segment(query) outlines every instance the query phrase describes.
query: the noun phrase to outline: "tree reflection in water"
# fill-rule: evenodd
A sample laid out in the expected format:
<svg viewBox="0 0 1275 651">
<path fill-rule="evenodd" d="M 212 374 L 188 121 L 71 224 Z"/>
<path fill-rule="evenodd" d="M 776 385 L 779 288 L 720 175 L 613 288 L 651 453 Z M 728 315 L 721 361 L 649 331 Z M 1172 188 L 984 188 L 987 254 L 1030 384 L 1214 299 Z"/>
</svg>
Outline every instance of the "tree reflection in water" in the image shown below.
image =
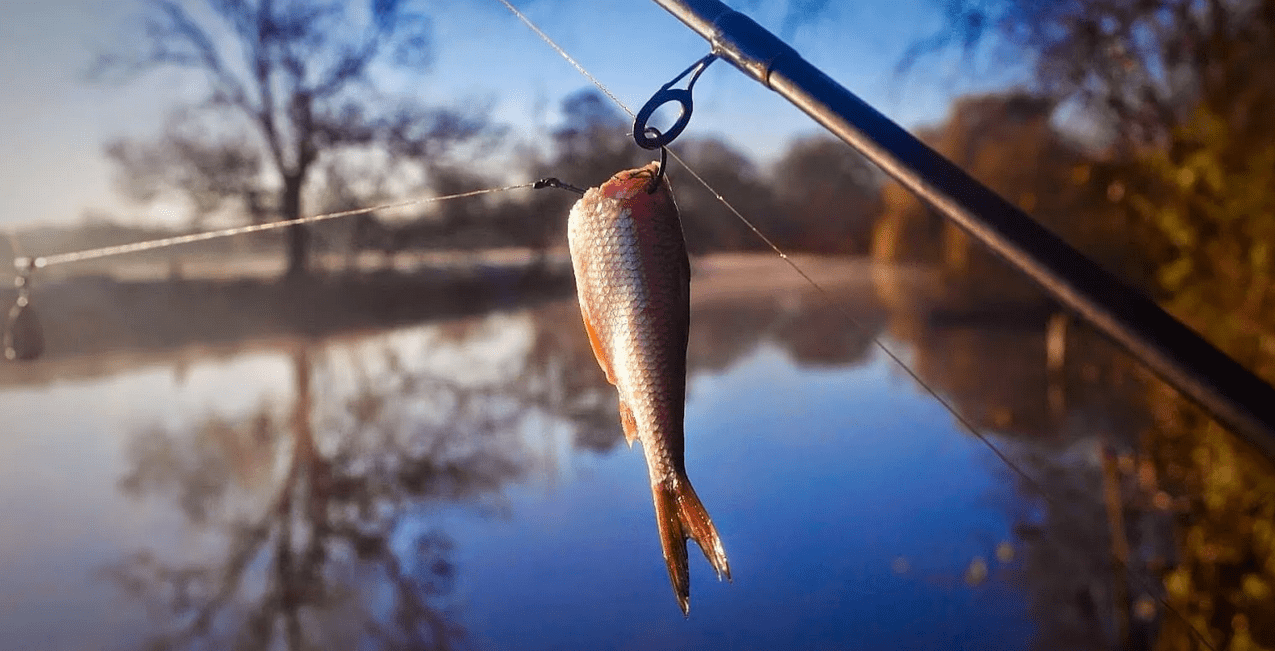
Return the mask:
<svg viewBox="0 0 1275 651">
<path fill-rule="evenodd" d="M 1021 561 L 1016 579 L 1025 589 L 1037 629 L 1034 648 L 1123 649 L 1268 648 L 1275 635 L 1275 600 L 1272 595 L 1275 506 L 1271 463 L 1230 435 L 1097 334 L 1073 325 L 1066 334 L 1065 359 L 1049 362 L 1047 318 L 1039 322 L 935 324 L 918 315 L 893 315 L 889 332 L 914 350 L 914 368 L 926 383 L 940 391 L 1032 477 L 1031 482 L 1004 471 L 1017 496 L 1010 500 Z"/>
<path fill-rule="evenodd" d="M 267 402 L 239 421 L 212 414 L 185 430 L 146 429 L 131 444 L 131 468 L 120 481 L 121 490 L 138 500 L 157 497 L 173 501 L 197 544 L 186 546 L 183 558 L 171 547 L 142 551 L 112 568 L 111 575 L 129 594 L 147 603 L 160 631 L 148 643 L 153 649 L 236 648 L 452 648 L 466 644 L 453 597 L 453 546 L 447 532 L 428 526 L 429 508 L 457 504 L 489 514 L 500 503 L 502 488 L 532 472 L 551 428 L 569 431 L 569 447 L 598 453 L 613 449 L 621 439 L 615 395 L 598 370 L 572 301 L 561 301 L 516 316 L 456 321 L 432 326 L 424 348 L 460 350 L 458 369 L 480 367 L 488 330 L 526 327 L 527 339 L 485 373 L 446 375 L 411 368 L 413 360 L 382 336 L 376 345 L 302 342 L 290 355 L 295 397 L 286 414 Z M 799 363 L 843 364 L 862 360 L 871 341 L 868 333 L 834 327 L 843 316 L 812 292 L 798 293 L 781 300 L 709 302 L 696 308 L 697 333 L 722 333 L 692 342 L 692 373 L 727 367 L 767 340 L 790 352 Z M 756 327 L 739 327 L 741 317 Z"/>
<path fill-rule="evenodd" d="M 923 318 L 895 316 L 890 331 L 914 348 L 914 369 L 928 384 L 949 397 L 960 412 L 1004 451 L 1031 480 L 1001 469 L 1014 494 L 1006 503 L 1014 525 L 1018 560 L 1009 578 L 1023 587 L 1036 628 L 1033 649 L 1148 649 L 1162 614 L 1157 601 L 1164 596 L 1156 575 L 1173 560 L 1172 515 L 1154 507 L 1138 480 L 1136 453 L 1149 422 L 1145 405 L 1145 385 L 1132 361 L 1095 333 L 1076 324 L 1057 329 L 1058 320 L 1043 313 L 1036 319 L 1017 314 L 1000 321 L 987 314 L 972 322 L 930 323 Z M 1051 342 L 1051 335 L 1066 339 Z"/>
<path fill-rule="evenodd" d="M 519 368 L 505 378 L 472 382 L 410 371 L 389 344 L 381 350 L 382 373 L 357 368 L 354 396 L 340 402 L 321 397 L 325 374 L 314 369 L 318 348 L 302 345 L 291 356 L 295 398 L 289 417 L 280 418 L 268 403 L 240 422 L 210 416 L 188 432 L 151 429 L 140 433 L 131 444 L 132 468 L 120 481 L 121 490 L 134 497 L 165 496 L 174 500 L 191 531 L 217 540 L 210 555 L 194 549 L 186 559 L 162 559 L 158 551 L 144 551 L 110 569 L 118 584 L 147 604 L 161 627 L 148 648 L 455 648 L 465 640 L 450 598 L 453 586 L 452 542 L 445 532 L 426 526 L 428 505 L 459 504 L 485 509 L 507 483 L 524 476 L 533 457 L 524 438 L 529 420 L 541 414 L 564 421 L 594 448 L 610 447 L 595 430 L 614 413 L 601 391 L 575 386 L 586 382 L 576 370 L 592 356 L 555 327 L 539 327 Z M 474 328 L 463 324 L 439 328 L 443 337 L 464 345 Z"/>
<path fill-rule="evenodd" d="M 407 331 L 427 351 L 450 347 L 459 353 L 451 366 L 487 368 L 475 378 L 428 367 L 380 334 L 343 352 L 340 339 L 299 347 L 291 358 L 297 399 L 285 415 L 267 403 L 243 420 L 214 415 L 181 430 L 143 430 L 132 441 L 132 468 L 121 480 L 121 490 L 140 500 L 154 496 L 175 502 L 194 543 L 139 553 L 113 570 L 118 583 L 151 606 L 161 628 L 150 646 L 161 649 L 237 646 L 247 648 L 331 646 L 446 648 L 467 644 L 454 603 L 455 553 L 447 533 L 430 526 L 431 509 L 453 504 L 488 514 L 500 506 L 504 487 L 539 470 L 553 472 L 557 447 L 542 440 L 564 431 L 566 449 L 607 453 L 621 441 L 614 393 L 597 368 L 572 301 L 560 301 L 527 311 L 429 326 L 429 336 Z M 902 344 L 918 375 L 950 400 L 1035 480 L 1027 483 L 1005 469 L 1007 508 L 1016 523 L 1010 561 L 980 567 L 1022 590 L 1034 618 L 1037 648 L 1197 648 L 1195 635 L 1166 602 L 1218 645 L 1270 638 L 1271 507 L 1270 467 L 1242 454 L 1222 432 L 1203 437 L 1176 399 L 1149 391 L 1141 370 L 1075 323 L 1066 327 L 1062 359 L 1051 359 L 1049 313 L 997 323 L 986 313 L 971 321 L 934 320 L 930 312 L 892 307 L 887 335 Z M 688 364 L 691 375 L 728 369 L 763 344 L 785 351 L 800 366 L 846 366 L 859 363 L 872 352 L 871 337 L 885 321 L 885 310 L 860 290 L 832 287 L 833 298 L 872 332 L 849 326 L 843 313 L 812 291 L 697 295 Z M 518 331 L 521 338 L 500 357 L 490 351 L 489 330 Z"/>
</svg>

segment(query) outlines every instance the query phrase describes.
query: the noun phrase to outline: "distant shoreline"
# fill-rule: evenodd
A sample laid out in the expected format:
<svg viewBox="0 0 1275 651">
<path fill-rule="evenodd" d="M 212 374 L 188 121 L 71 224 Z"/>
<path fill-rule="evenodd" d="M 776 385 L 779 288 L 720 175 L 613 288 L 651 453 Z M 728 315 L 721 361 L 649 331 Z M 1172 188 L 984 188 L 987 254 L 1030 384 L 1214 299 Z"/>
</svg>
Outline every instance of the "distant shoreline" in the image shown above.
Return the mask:
<svg viewBox="0 0 1275 651">
<path fill-rule="evenodd" d="M 287 348 L 297 341 L 328 338 L 535 305 L 548 300 L 570 300 L 575 289 L 565 251 L 539 258 L 508 249 L 477 254 L 457 253 L 401 261 L 392 268 L 320 273 L 296 282 L 286 282 L 235 262 L 212 274 L 150 275 L 125 272 L 118 276 L 86 275 L 58 280 L 35 278 L 32 301 L 46 333 L 47 355 L 33 363 L 0 363 L 0 386 L 42 384 L 58 378 L 96 376 L 117 368 Z M 812 301 L 815 289 L 773 254 L 731 253 L 693 258 L 692 312 L 752 301 L 794 300 L 804 294 Z M 869 259 L 801 256 L 797 264 L 839 301 L 876 308 L 873 263 Z M 909 276 L 908 285 L 927 284 L 925 271 L 895 269 L 890 274 Z M 0 289 L 0 299 L 6 307 L 14 300 L 13 289 Z"/>
</svg>

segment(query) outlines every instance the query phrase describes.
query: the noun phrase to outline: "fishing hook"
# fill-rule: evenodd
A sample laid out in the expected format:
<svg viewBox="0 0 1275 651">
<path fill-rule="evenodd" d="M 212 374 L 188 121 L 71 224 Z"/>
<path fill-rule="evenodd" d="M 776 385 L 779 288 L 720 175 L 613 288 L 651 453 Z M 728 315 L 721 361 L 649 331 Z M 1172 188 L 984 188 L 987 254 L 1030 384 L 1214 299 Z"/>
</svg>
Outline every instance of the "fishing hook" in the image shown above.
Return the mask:
<svg viewBox="0 0 1275 651">
<path fill-rule="evenodd" d="M 693 110 L 692 90 L 695 83 L 703 72 L 717 57 L 715 53 L 710 53 L 693 64 L 654 94 L 636 115 L 634 121 L 633 134 L 637 145 L 648 150 L 666 146 L 679 136 L 688 124 Z M 657 131 L 655 137 L 649 136 L 647 123 L 655 111 L 661 106 L 670 102 L 677 102 L 680 106 L 680 112 L 677 119 L 666 133 L 661 134 Z M 689 74 L 691 75 L 686 88 L 680 89 L 671 87 Z"/>
<path fill-rule="evenodd" d="M 665 175 L 665 169 L 667 164 L 668 150 L 667 146 L 660 146 L 660 160 L 658 169 L 656 173 L 652 178 L 646 190 L 647 194 L 653 194 L 658 188 Z M 647 127 L 646 130 L 654 133 L 654 139 L 658 139 L 662 137 L 659 130 L 653 127 Z"/>
</svg>

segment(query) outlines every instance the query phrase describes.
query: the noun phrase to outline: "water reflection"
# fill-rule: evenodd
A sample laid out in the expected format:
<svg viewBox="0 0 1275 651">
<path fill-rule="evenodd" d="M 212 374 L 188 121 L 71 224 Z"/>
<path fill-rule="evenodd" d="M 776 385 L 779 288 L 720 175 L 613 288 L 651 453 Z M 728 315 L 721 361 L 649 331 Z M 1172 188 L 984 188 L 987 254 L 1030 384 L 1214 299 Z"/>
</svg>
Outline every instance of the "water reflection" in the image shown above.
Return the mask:
<svg viewBox="0 0 1275 651">
<path fill-rule="evenodd" d="M 453 358 L 453 375 L 440 375 L 438 363 L 415 368 L 399 337 L 379 337 L 372 341 L 296 341 L 289 355 L 293 396 L 286 410 L 268 401 L 238 419 L 213 413 L 175 429 L 149 425 L 132 435 L 120 490 L 134 500 L 169 499 L 208 548 L 196 555 L 163 548 L 142 550 L 109 567 L 109 577 L 133 597 L 146 603 L 160 630 L 146 642 L 149 649 L 235 648 L 452 648 L 467 641 L 454 601 L 454 541 L 444 528 L 428 525 L 430 506 L 465 504 L 479 512 L 498 513 L 504 485 L 525 478 L 539 456 L 527 436 L 545 432 L 545 418 L 569 433 L 569 447 L 604 454 L 622 440 L 615 418 L 615 395 L 601 384 L 573 302 L 557 301 L 503 323 L 503 330 L 522 330 L 517 352 L 486 372 Z M 692 369 L 727 368 L 764 342 L 774 342 L 799 362 L 833 366 L 863 359 L 873 332 L 845 333 L 842 314 L 808 291 L 745 306 L 708 300 L 696 312 L 698 333 L 735 333 L 725 337 L 701 337 L 693 348 Z M 492 345 L 490 319 L 446 322 L 431 329 L 431 348 L 445 344 L 458 354 Z"/>
<path fill-rule="evenodd" d="M 104 577 L 124 602 L 86 588 L 80 602 L 51 596 L 46 607 L 85 614 L 145 604 L 149 623 L 119 623 L 113 643 L 59 644 L 89 648 L 730 648 L 1192 648 L 1192 634 L 1162 604 L 1169 602 L 1223 640 L 1239 614 L 1253 636 L 1264 634 L 1257 600 L 1233 595 L 1260 594 L 1269 471 L 1216 440 L 1171 438 L 1137 368 L 1088 331 L 1043 311 L 1029 317 L 961 319 L 874 291 L 865 273 L 831 269 L 822 277 L 838 307 L 800 285 L 758 292 L 759 275 L 717 276 L 696 285 L 689 366 L 688 457 L 740 574 L 732 586 L 701 580 L 689 622 L 669 599 L 640 455 L 621 444 L 614 393 L 600 376 L 570 299 L 371 329 L 366 325 L 258 340 L 250 353 L 142 348 L 118 370 L 68 382 L 49 368 L 85 369 L 65 350 L 36 371 L 0 369 L 7 387 L 47 386 L 49 395 L 113 394 L 62 439 L 63 420 L 12 410 L 11 458 L 82 474 L 77 484 L 27 483 L 17 464 L 5 472 L 1 515 L 34 543 L 7 542 L 0 577 L 15 595 L 32 583 L 18 566 L 41 568 L 69 586 Z M 872 349 L 871 336 L 885 337 L 919 373 L 994 439 L 1034 481 L 1016 476 Z M 40 522 L 80 520 L 66 502 L 85 504 L 101 543 L 74 547 L 41 533 Z M 52 630 L 13 610 L 0 648 L 26 648 Z M 209 358 L 261 359 L 226 369 L 224 380 L 208 383 Z M 12 387 L 0 395 L 7 409 L 41 393 Z M 55 565 L 89 568 L 89 579 L 52 572 Z M 41 439 L 121 442 L 36 446 Z M 1201 621 L 1200 596 L 1216 603 Z M 1200 445 L 1223 462 L 1204 463 Z"/>
<path fill-rule="evenodd" d="M 1040 301 L 1036 310 L 978 314 L 974 319 L 942 309 L 896 310 L 888 328 L 891 336 L 907 343 L 917 375 L 952 399 L 960 412 L 983 432 L 992 433 L 1030 479 L 1005 471 L 1017 499 L 1007 500 L 1023 552 L 1022 579 L 1038 628 L 1034 648 L 1129 649 L 1263 648 L 1275 643 L 1275 610 L 1262 603 L 1269 581 L 1275 578 L 1275 547 L 1261 534 L 1275 524 L 1275 471 L 1269 462 L 1211 421 L 1101 337 Z"/>
<path fill-rule="evenodd" d="M 190 527 L 217 537 L 220 550 L 199 561 L 163 559 L 171 550 L 144 550 L 111 570 L 120 585 L 149 604 L 165 630 L 150 646 L 168 649 L 233 646 L 298 649 L 332 645 L 343 648 L 451 648 L 464 638 L 449 601 L 454 575 L 451 537 L 424 518 L 407 519 L 427 504 L 469 504 L 488 509 L 504 485 L 523 476 L 533 455 L 518 437 L 528 420 L 544 415 L 563 420 L 596 450 L 614 444 L 613 435 L 599 436 L 601 389 L 582 385 L 583 374 L 572 372 L 590 353 L 554 323 L 556 309 L 535 330 L 521 366 L 485 378 L 458 366 L 450 376 L 413 369 L 392 341 L 328 345 L 299 343 L 291 355 L 294 404 L 282 419 L 269 404 L 235 423 L 215 414 L 175 432 L 151 427 L 136 434 L 130 447 L 131 467 L 120 481 L 121 490 L 134 497 L 167 496 L 180 508 Z M 488 344 L 482 320 L 451 323 L 434 330 L 435 340 L 457 350 Z"/>
<path fill-rule="evenodd" d="M 1005 504 L 1013 520 L 1021 563 L 1018 570 L 1037 630 L 1032 648 L 1119 649 L 1149 648 L 1144 618 L 1132 623 L 1129 608 L 1132 596 L 1145 600 L 1163 596 L 1142 559 L 1130 558 L 1128 534 L 1148 533 L 1133 540 L 1135 550 L 1150 554 L 1164 549 L 1167 513 L 1137 511 L 1119 495 L 1119 477 L 1109 462 L 1114 449 L 1130 450 L 1147 422 L 1138 407 L 1143 386 L 1131 372 L 1129 361 L 1091 331 L 1050 310 L 1043 300 L 1040 309 L 979 313 L 973 317 L 940 309 L 896 314 L 889 331 L 913 350 L 912 365 L 920 378 L 947 396 L 975 428 L 994 437 L 1025 477 L 1007 468 L 1001 472 L 1015 493 Z M 1132 624 L 1138 624 L 1139 644 L 1133 638 Z"/>
<path fill-rule="evenodd" d="M 175 550 L 144 550 L 112 568 L 110 574 L 125 591 L 148 603 L 162 630 L 146 644 L 155 649 L 212 648 L 451 648 L 461 633 L 446 606 L 453 576 L 450 539 L 441 531 L 401 529 L 402 508 L 413 500 L 473 497 L 499 486 L 517 467 L 485 446 L 442 463 L 437 455 L 407 452 L 425 443 L 439 450 L 451 447 L 446 432 L 433 431 L 382 441 L 372 450 L 361 449 L 359 432 L 348 432 L 322 453 L 314 431 L 311 353 L 303 348 L 292 355 L 296 399 L 290 418 L 280 422 L 265 408 L 236 425 L 215 416 L 196 424 L 193 433 L 172 433 L 152 428 L 136 436 L 131 447 L 132 468 L 120 481 L 121 490 L 135 497 L 171 495 L 192 528 L 217 537 L 219 549 L 195 559 L 166 558 Z M 350 410 L 360 428 L 376 425 L 376 411 L 356 402 Z M 411 552 L 402 556 L 393 547 L 403 545 Z"/>
</svg>

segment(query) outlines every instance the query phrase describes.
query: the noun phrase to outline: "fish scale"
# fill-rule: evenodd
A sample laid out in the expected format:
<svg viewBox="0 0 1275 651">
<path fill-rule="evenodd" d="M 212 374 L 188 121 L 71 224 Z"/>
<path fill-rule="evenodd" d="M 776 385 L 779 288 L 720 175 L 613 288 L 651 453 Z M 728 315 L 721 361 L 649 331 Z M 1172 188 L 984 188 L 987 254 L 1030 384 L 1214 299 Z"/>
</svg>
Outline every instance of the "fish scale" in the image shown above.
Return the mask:
<svg viewBox="0 0 1275 651">
<path fill-rule="evenodd" d="M 684 417 L 686 350 L 689 333 L 689 264 L 676 205 L 667 179 L 662 179 L 652 193 L 648 191 L 660 168 L 657 162 L 640 169 L 621 171 L 599 187 L 591 189 L 572 207 L 568 223 L 568 237 L 582 315 L 593 351 L 608 381 L 617 386 L 622 426 L 629 444 L 639 440 L 647 462 L 661 544 L 673 588 L 684 615 L 689 609 L 689 579 L 686 539 L 694 539 L 720 578 L 730 578 L 729 565 L 717 532 L 687 477 L 684 462 Z"/>
</svg>

